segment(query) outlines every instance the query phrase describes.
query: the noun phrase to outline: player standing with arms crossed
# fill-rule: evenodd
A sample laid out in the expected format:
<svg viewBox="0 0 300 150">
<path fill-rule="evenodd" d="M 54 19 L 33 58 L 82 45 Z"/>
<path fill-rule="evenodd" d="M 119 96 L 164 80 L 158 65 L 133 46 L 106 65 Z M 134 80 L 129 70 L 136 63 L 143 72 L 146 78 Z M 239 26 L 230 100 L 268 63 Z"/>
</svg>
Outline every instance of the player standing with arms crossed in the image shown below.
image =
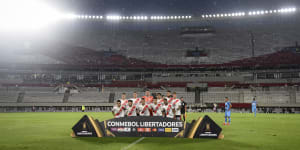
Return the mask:
<svg viewBox="0 0 300 150">
<path fill-rule="evenodd" d="M 231 108 L 232 106 L 230 102 L 229 101 L 228 97 L 225 97 L 225 121 L 224 125 L 230 125 L 231 121 Z M 228 118 L 228 123 L 227 121 Z"/>
<path fill-rule="evenodd" d="M 114 117 L 115 118 L 119 118 L 124 117 L 125 111 L 125 107 L 121 105 L 121 100 L 117 100 L 117 105 L 113 107 L 112 112 L 112 113 Z"/>
</svg>

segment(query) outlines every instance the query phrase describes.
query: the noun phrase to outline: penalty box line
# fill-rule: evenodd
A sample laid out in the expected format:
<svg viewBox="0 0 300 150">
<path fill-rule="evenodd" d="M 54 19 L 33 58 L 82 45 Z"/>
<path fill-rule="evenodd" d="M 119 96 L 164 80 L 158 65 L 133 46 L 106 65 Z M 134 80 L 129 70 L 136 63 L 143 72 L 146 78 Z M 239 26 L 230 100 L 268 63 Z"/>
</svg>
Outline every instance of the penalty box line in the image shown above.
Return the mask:
<svg viewBox="0 0 300 150">
<path fill-rule="evenodd" d="M 141 137 L 141 138 L 137 140 L 125 147 L 120 150 L 126 150 L 130 148 L 136 144 L 142 141 L 145 137 Z"/>
</svg>

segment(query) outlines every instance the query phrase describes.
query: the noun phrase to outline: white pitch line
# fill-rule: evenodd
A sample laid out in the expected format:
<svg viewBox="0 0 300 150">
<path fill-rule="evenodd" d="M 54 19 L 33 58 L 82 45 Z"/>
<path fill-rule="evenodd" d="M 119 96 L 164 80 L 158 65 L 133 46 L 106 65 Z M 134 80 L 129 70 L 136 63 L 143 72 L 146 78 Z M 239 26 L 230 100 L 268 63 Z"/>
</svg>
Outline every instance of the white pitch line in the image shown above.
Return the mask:
<svg viewBox="0 0 300 150">
<path fill-rule="evenodd" d="M 141 138 L 137 140 L 125 147 L 120 150 L 126 150 L 138 143 L 144 139 L 146 137 L 141 137 Z"/>
</svg>

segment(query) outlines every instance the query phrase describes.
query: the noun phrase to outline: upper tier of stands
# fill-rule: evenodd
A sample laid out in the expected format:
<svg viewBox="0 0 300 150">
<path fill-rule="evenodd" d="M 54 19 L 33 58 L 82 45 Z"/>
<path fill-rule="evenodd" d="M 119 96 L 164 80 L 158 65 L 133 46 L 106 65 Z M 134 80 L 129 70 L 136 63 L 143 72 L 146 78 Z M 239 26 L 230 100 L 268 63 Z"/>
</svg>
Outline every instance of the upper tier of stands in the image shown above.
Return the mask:
<svg viewBox="0 0 300 150">
<path fill-rule="evenodd" d="M 63 30 L 59 34 L 51 36 L 47 36 L 40 40 L 34 39 L 31 40 L 19 38 L 13 39 L 5 38 L 1 45 L 3 52 L 0 57 L 0 62 L 6 60 L 13 63 L 18 62 L 22 63 L 22 59 L 26 56 L 34 55 L 36 57 L 26 57 L 23 63 L 39 64 L 42 62 L 45 64 L 61 64 L 84 65 L 115 65 L 128 66 L 132 65 L 137 66 L 139 65 L 151 68 L 155 64 L 165 64 L 169 65 L 188 64 L 222 64 L 239 60 L 243 60 L 252 56 L 250 33 L 253 33 L 255 42 L 255 56 L 259 56 L 273 53 L 287 46 L 294 45 L 295 41 L 300 41 L 299 24 L 299 20 L 292 17 L 285 16 L 276 18 L 252 18 L 237 20 L 206 21 L 174 23 L 166 23 L 156 29 L 150 28 L 149 26 L 159 26 L 157 22 L 148 25 L 142 24 L 130 24 L 134 29 L 130 30 L 122 28 L 123 25 L 129 26 L 121 23 L 117 25 L 107 24 L 99 24 L 99 29 L 92 28 L 81 28 L 80 25 L 73 28 L 67 28 Z M 182 27 L 189 27 L 192 26 L 211 26 L 216 29 L 216 33 L 211 36 L 181 37 L 180 32 Z M 200 49 L 204 49 L 208 51 L 208 56 L 200 58 L 198 63 L 194 63 L 185 57 L 185 51 L 195 49 L 196 46 Z M 116 53 L 109 55 L 103 51 L 111 49 Z M 49 60 L 41 56 L 46 56 Z M 40 63 L 35 63 L 36 59 Z M 282 63 L 291 63 L 282 61 Z M 171 67 L 166 65 L 163 67 Z"/>
</svg>

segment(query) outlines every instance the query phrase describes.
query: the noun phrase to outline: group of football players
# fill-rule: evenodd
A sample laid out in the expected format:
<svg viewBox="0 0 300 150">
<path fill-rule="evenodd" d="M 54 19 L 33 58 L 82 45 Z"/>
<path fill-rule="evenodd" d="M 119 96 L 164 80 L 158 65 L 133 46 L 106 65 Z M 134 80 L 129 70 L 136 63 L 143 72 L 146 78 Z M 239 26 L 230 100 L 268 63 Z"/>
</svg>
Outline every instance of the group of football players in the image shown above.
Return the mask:
<svg viewBox="0 0 300 150">
<path fill-rule="evenodd" d="M 116 105 L 113 107 L 112 112 L 115 118 L 127 117 L 136 116 L 159 116 L 177 119 L 179 120 L 183 119 L 185 122 L 185 118 L 186 104 L 181 96 L 179 100 L 176 95 L 176 91 L 171 94 L 171 91 L 167 91 L 166 96 L 162 95 L 161 93 L 157 93 L 155 96 L 151 96 L 151 94 L 149 90 L 145 91 L 145 96 L 139 98 L 136 92 L 133 93 L 133 98 L 127 99 L 126 97 L 126 93 L 123 93 L 121 99 L 117 100 Z"/>
</svg>

